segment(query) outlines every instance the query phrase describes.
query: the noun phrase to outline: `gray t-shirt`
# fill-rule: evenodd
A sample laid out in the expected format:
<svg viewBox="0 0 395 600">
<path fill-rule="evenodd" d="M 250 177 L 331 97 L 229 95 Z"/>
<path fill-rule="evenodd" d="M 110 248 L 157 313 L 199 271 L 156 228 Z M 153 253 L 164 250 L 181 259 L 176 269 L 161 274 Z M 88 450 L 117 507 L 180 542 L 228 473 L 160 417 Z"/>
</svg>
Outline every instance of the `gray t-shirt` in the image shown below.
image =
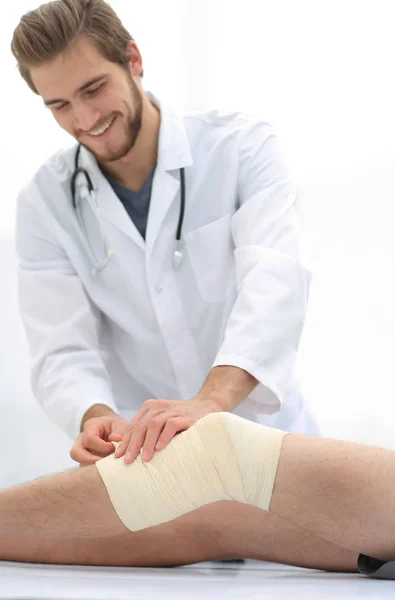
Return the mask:
<svg viewBox="0 0 395 600">
<path fill-rule="evenodd" d="M 153 178 L 154 176 L 156 165 L 139 191 L 135 192 L 124 186 L 106 175 L 107 178 L 114 191 L 124 206 L 129 216 L 144 239 L 145 238 L 149 209 Z"/>
</svg>

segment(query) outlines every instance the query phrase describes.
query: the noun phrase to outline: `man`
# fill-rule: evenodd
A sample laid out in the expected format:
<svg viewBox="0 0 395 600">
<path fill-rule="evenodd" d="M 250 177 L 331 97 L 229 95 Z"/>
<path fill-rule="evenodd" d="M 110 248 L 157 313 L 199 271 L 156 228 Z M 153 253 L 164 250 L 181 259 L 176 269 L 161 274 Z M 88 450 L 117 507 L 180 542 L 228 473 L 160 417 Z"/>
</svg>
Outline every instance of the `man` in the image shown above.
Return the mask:
<svg viewBox="0 0 395 600">
<path fill-rule="evenodd" d="M 91 464 L 114 451 L 110 439 L 122 440 L 117 455 L 132 463 L 140 451 L 147 462 L 177 434 L 211 412 L 228 411 L 287 431 L 319 432 L 301 396 L 292 371 L 306 314 L 310 275 L 299 260 L 293 190 L 269 125 L 245 116 L 212 111 L 180 117 L 142 88 L 143 65 L 139 49 L 112 9 L 102 0 L 62 0 L 46 4 L 22 17 L 13 37 L 12 49 L 21 73 L 31 89 L 42 97 L 58 124 L 82 145 L 57 154 L 42 166 L 19 196 L 16 230 L 21 311 L 32 355 L 32 382 L 34 394 L 49 416 L 75 440 L 70 456 L 82 465 Z"/>
</svg>

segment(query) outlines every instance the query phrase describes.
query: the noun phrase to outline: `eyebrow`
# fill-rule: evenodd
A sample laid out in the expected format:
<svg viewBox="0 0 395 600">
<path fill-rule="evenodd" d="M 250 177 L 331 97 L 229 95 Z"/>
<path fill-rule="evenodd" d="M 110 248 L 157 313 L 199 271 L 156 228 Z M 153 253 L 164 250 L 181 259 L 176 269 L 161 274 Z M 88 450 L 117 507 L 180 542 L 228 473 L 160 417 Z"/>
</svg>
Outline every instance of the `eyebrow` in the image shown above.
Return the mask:
<svg viewBox="0 0 395 600">
<path fill-rule="evenodd" d="M 102 79 L 107 75 L 104 74 L 97 76 L 84 83 L 76 92 L 77 93 L 83 91 L 88 88 L 92 85 L 102 80 Z M 66 101 L 63 99 L 52 99 L 50 100 L 44 100 L 44 104 L 45 106 L 49 106 L 56 103 L 61 103 Z"/>
</svg>

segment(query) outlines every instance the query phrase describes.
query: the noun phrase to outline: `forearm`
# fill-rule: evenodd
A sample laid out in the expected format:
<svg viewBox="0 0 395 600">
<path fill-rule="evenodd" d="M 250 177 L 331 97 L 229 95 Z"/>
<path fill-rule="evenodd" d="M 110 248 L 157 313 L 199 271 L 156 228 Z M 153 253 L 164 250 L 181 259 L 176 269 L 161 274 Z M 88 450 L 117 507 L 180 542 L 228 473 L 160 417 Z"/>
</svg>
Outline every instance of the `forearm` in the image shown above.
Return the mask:
<svg viewBox="0 0 395 600">
<path fill-rule="evenodd" d="M 232 366 L 217 366 L 212 369 L 197 396 L 198 399 L 205 402 L 211 402 L 219 407 L 221 411 L 232 412 L 253 390 L 259 383 L 253 376 L 246 371 L 240 368 Z"/>
<path fill-rule="evenodd" d="M 90 419 L 96 417 L 116 415 L 118 414 L 111 409 L 111 408 L 105 405 L 101 404 L 95 404 L 87 410 L 82 419 L 81 424 L 80 431 L 82 431 L 84 427 L 85 422 Z"/>
</svg>

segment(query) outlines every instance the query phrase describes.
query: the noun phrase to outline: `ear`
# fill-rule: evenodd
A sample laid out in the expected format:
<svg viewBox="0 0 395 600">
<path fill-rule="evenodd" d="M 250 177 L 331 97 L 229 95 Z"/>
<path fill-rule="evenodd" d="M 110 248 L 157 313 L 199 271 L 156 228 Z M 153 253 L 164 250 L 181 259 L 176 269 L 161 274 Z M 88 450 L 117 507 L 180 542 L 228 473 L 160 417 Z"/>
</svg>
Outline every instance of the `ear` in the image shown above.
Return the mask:
<svg viewBox="0 0 395 600">
<path fill-rule="evenodd" d="M 131 75 L 136 77 L 140 76 L 143 70 L 142 57 L 138 47 L 135 41 L 131 40 L 127 43 L 127 54 L 129 58 L 129 63 L 131 71 Z"/>
</svg>

